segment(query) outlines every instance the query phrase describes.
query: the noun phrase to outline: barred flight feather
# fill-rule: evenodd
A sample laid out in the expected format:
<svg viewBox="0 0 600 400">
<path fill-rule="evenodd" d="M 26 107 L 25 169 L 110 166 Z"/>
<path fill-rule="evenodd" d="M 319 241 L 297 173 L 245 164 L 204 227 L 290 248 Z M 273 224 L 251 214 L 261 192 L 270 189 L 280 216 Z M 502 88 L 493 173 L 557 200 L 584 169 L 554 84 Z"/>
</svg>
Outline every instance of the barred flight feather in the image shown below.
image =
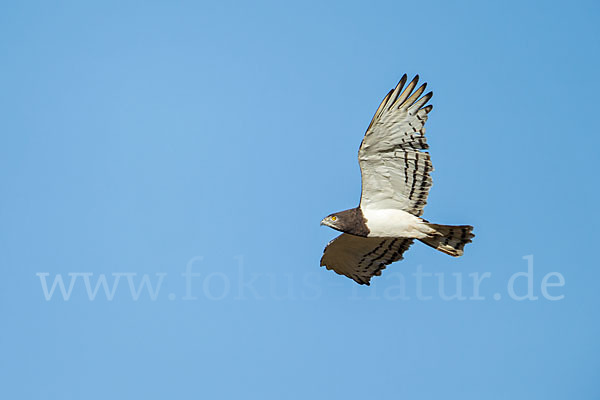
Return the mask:
<svg viewBox="0 0 600 400">
<path fill-rule="evenodd" d="M 359 155 L 363 186 L 360 206 L 366 208 L 382 209 L 389 208 L 403 210 L 417 216 L 422 215 L 432 181 L 429 174 L 434 170 L 428 154 L 422 150 L 428 150 L 424 125 L 433 106 L 425 104 L 432 98 L 432 91 L 422 96 L 427 84 L 423 84 L 417 90 L 418 75 L 402 90 L 407 78 L 403 76 L 396 88 L 388 93 L 378 108 L 360 146 Z"/>
<path fill-rule="evenodd" d="M 381 275 L 382 270 L 388 265 L 396 261 L 403 259 L 403 254 L 410 246 L 413 242 L 413 239 L 400 238 L 369 238 L 356 236 L 344 233 L 331 241 L 325 249 L 320 265 L 341 275 L 345 275 L 360 284 L 369 285 L 371 277 Z"/>
</svg>

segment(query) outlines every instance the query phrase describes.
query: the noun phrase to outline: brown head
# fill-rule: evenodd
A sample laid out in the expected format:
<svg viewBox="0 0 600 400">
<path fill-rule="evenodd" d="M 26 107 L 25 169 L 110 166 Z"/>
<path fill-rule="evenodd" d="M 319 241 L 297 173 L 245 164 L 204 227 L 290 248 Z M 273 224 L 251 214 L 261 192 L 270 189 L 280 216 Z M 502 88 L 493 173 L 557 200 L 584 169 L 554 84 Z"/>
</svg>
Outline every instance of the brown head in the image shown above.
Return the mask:
<svg viewBox="0 0 600 400">
<path fill-rule="evenodd" d="M 332 228 L 342 232 L 365 237 L 369 234 L 369 230 L 366 225 L 366 221 L 360 208 L 355 208 L 353 209 L 347 210 L 331 214 L 322 220 L 321 224 Z"/>
</svg>

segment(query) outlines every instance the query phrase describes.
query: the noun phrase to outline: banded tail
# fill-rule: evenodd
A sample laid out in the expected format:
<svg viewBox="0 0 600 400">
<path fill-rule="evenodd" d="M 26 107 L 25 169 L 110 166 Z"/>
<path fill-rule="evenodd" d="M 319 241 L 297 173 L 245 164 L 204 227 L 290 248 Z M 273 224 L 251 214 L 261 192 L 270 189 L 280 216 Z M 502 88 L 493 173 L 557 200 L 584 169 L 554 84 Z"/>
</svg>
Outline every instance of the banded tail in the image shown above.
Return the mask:
<svg viewBox="0 0 600 400">
<path fill-rule="evenodd" d="M 456 226 L 432 224 L 428 223 L 427 225 L 438 233 L 427 238 L 419 239 L 424 243 L 431 247 L 449 255 L 456 257 L 463 255 L 463 249 L 466 244 L 470 243 L 475 235 L 471 233 L 473 228 L 472 226 L 466 225 Z"/>
</svg>

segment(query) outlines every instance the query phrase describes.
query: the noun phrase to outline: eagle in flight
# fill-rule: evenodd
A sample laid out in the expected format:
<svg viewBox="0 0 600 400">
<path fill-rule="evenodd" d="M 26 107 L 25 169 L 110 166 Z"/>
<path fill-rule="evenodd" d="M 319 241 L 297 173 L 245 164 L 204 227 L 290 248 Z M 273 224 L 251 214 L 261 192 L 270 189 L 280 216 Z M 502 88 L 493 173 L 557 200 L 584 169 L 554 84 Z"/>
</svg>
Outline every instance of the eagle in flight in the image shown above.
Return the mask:
<svg viewBox="0 0 600 400">
<path fill-rule="evenodd" d="M 366 132 L 359 149 L 358 156 L 362 180 L 362 189 L 359 207 L 331 214 L 320 223 L 344 233 L 327 244 L 320 265 L 346 276 L 361 284 L 369 285 L 371 277 L 381 275 L 382 270 L 388 265 L 403 258 L 403 254 L 416 239 L 435 249 L 455 257 L 461 256 L 465 245 L 473 239 L 472 226 L 467 225 L 455 226 L 432 224 L 421 217 L 432 182 L 430 175 L 433 169 L 427 149 L 424 125 L 433 106 L 427 104 L 432 96 L 432 91 L 422 96 L 426 88 L 426 82 L 417 89 L 418 75 L 404 88 L 408 78 L 405 73 L 396 87 L 387 94 L 379 106 Z"/>
</svg>

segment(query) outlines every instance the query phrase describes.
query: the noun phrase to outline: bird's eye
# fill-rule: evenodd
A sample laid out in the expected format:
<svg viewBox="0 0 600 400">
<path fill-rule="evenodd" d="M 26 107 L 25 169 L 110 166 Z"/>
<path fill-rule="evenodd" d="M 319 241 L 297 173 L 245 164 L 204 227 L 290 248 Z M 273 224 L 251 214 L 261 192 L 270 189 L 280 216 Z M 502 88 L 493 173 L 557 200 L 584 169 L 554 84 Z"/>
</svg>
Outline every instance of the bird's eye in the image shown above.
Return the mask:
<svg viewBox="0 0 600 400">
<path fill-rule="evenodd" d="M 336 221 L 337 219 L 337 217 L 336 216 L 332 216 L 331 219 L 332 221 Z"/>
</svg>

